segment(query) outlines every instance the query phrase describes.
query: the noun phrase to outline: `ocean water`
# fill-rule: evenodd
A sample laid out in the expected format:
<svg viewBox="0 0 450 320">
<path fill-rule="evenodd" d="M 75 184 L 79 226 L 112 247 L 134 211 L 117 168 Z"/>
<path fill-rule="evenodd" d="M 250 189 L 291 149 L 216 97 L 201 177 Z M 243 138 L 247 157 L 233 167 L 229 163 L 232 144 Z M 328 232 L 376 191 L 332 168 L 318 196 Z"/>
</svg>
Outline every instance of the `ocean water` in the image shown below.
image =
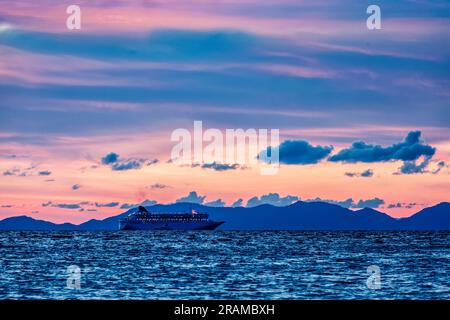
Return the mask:
<svg viewBox="0 0 450 320">
<path fill-rule="evenodd" d="M 0 232 L 0 299 L 7 299 L 450 299 L 450 232 L 247 232 L 217 231 L 173 232 L 169 231 L 151 232 Z M 68 273 L 68 266 L 74 266 L 79 273 Z"/>
</svg>

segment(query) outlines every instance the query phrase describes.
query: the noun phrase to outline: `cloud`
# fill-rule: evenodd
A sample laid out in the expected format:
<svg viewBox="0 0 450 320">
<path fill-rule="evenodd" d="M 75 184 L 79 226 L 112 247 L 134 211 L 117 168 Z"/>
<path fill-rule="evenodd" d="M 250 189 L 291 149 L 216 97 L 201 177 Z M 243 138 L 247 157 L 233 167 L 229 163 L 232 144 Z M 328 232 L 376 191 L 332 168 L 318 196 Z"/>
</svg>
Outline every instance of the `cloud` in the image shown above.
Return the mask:
<svg viewBox="0 0 450 320">
<path fill-rule="evenodd" d="M 235 170 L 241 167 L 240 166 L 239 164 L 225 164 L 214 162 L 211 163 L 205 163 L 201 165 L 201 168 L 206 169 L 212 169 L 216 171 L 222 171 Z"/>
<path fill-rule="evenodd" d="M 64 209 L 79 209 L 80 207 L 80 205 L 76 204 L 58 204 L 54 205 L 51 206 Z"/>
<path fill-rule="evenodd" d="M 426 169 L 430 163 L 431 157 L 426 157 L 421 161 L 423 162 L 411 161 L 405 161 L 401 167 L 393 174 L 416 174 L 429 172 Z"/>
<path fill-rule="evenodd" d="M 392 41 L 381 43 L 386 47 L 375 50 L 362 49 L 360 40 L 355 38 L 352 46 L 347 39 L 340 39 L 343 43 L 306 43 L 302 46 L 284 41 L 284 35 L 278 39 L 271 34 L 249 33 L 221 30 L 187 31 L 169 27 L 170 30 L 155 30 L 141 37 L 131 37 L 127 34 L 118 35 L 81 33 L 67 37 L 60 34 L 17 30 L 0 39 L 4 47 L 26 55 L 22 60 L 34 68 L 10 68 L 27 75 L 24 80 L 18 79 L 5 83 L 3 95 L 23 101 L 2 110 L 2 118 L 10 120 L 2 122 L 2 128 L 39 133 L 45 129 L 70 134 L 91 134 L 99 129 L 115 133 L 127 124 L 133 123 L 132 129 L 151 129 L 180 112 L 199 113 L 198 109 L 186 110 L 176 108 L 159 111 L 152 107 L 120 112 L 87 108 L 71 108 L 72 99 L 77 105 L 97 101 L 106 106 L 109 102 L 146 104 L 157 103 L 220 106 L 243 109 L 254 112 L 253 121 L 258 122 L 270 112 L 275 115 L 269 121 L 280 128 L 347 126 L 356 123 L 378 124 L 382 120 L 385 125 L 410 125 L 417 122 L 417 118 L 432 126 L 444 125 L 449 113 L 443 102 L 431 106 L 420 102 L 423 98 L 441 94 L 443 90 L 429 88 L 420 90 L 402 89 L 371 79 L 370 75 L 376 74 L 378 79 L 400 77 L 413 68 L 419 73 L 417 83 L 446 83 L 447 79 L 438 71 L 447 68 L 446 59 L 435 59 L 436 45 L 425 46 L 419 41 L 416 45 L 429 51 L 428 59 L 420 61 L 390 56 Z M 298 56 L 306 69 L 320 74 L 322 70 L 339 75 L 336 79 L 293 78 L 293 70 L 299 69 Z M 250 117 L 230 118 L 229 114 L 218 111 L 214 114 L 200 114 L 210 119 L 221 121 L 223 125 L 239 122 L 250 121 Z M 303 115 L 308 108 L 298 106 L 300 100 L 304 106 L 311 105 L 315 112 L 326 115 L 325 119 L 296 116 L 296 111 Z M 29 79 L 39 75 L 41 68 L 52 83 L 40 81 L 34 86 L 24 86 Z M 71 67 L 50 74 L 44 71 L 66 63 Z M 44 103 L 44 99 L 49 100 L 45 112 L 29 106 Z M 66 85 L 60 78 L 79 80 L 82 85 Z M 318 19 L 317 30 L 323 31 L 323 21 Z M 104 85 L 100 80 L 114 81 L 115 85 Z M 14 54 L 8 52 L 4 58 L 17 59 Z M 412 103 L 399 104 L 406 96 Z M 59 105 L 64 111 L 49 111 Z M 369 98 L 371 103 L 354 103 Z M 147 125 L 150 115 L 153 119 L 152 126 Z M 39 55 L 47 58 L 40 65 Z M 88 68 L 99 63 L 101 68 Z M 280 109 L 272 107 L 275 100 Z M 149 88 L 148 73 L 152 74 Z M 72 125 L 76 116 L 77 126 Z M 285 32 L 292 32 L 290 26 Z M 367 82 L 362 86 L 362 78 Z M 161 82 L 164 86 L 154 86 Z M 234 91 L 230 95 L 231 84 Z M 391 116 L 386 118 L 388 110 Z M 17 108 L 24 108 L 18 113 Z"/>
<path fill-rule="evenodd" d="M 1 205 L 0 207 L 3 208 L 11 208 L 15 206 L 11 205 L 7 204 L 8 205 Z"/>
<path fill-rule="evenodd" d="M 397 208 L 405 208 L 409 209 L 414 207 L 415 206 L 419 204 L 415 203 L 403 203 L 397 202 L 399 203 L 390 204 L 386 207 L 390 209 Z"/>
<path fill-rule="evenodd" d="M 220 199 L 215 200 L 210 202 L 205 203 L 206 206 L 215 207 L 223 207 L 225 206 L 225 202 Z"/>
<path fill-rule="evenodd" d="M 119 157 L 119 155 L 113 152 L 111 152 L 101 159 L 101 162 L 104 164 L 112 164 L 117 162 Z"/>
<path fill-rule="evenodd" d="M 167 185 L 159 183 L 156 183 L 149 186 L 150 189 L 159 189 L 172 188 L 168 185 Z"/>
<path fill-rule="evenodd" d="M 48 202 L 42 204 L 42 207 L 52 207 L 64 209 L 79 209 L 81 208 L 81 204 L 79 203 L 73 203 L 69 204 L 61 203 L 53 203 L 52 201 L 48 201 Z"/>
<path fill-rule="evenodd" d="M 394 172 L 394 175 L 409 174 L 423 174 L 427 173 L 432 174 L 438 174 L 442 169 L 450 167 L 443 161 L 435 161 L 430 158 L 432 157 L 425 157 L 421 160 L 411 161 L 405 161 L 401 167 L 399 167 L 397 172 Z"/>
<path fill-rule="evenodd" d="M 74 191 L 79 189 L 80 187 L 81 189 L 81 185 L 77 184 L 73 184 L 75 185 L 72 185 L 71 189 L 72 187 L 72 191 L 73 189 Z"/>
<path fill-rule="evenodd" d="M 250 198 L 247 202 L 246 208 L 247 207 L 253 207 L 264 204 L 270 204 L 276 206 L 287 206 L 291 204 L 300 200 L 300 198 L 296 196 L 287 195 L 286 197 L 282 197 L 277 193 L 270 193 L 265 195 L 264 195 L 259 198 L 257 196 Z"/>
<path fill-rule="evenodd" d="M 364 162 L 368 163 L 377 162 L 382 162 L 399 160 L 404 161 L 413 161 L 422 156 L 429 157 L 431 158 L 435 153 L 436 149 L 423 143 L 420 139 L 421 133 L 420 131 L 413 131 L 408 133 L 407 137 L 401 142 L 387 147 L 383 147 L 379 145 L 368 144 L 362 141 L 354 142 L 351 147 L 342 150 L 329 158 L 329 161 L 336 162 L 345 162 L 349 163 Z"/>
<path fill-rule="evenodd" d="M 368 169 L 364 171 L 360 174 L 361 176 L 362 177 L 372 177 L 373 175 L 373 171 L 370 169 Z"/>
<path fill-rule="evenodd" d="M 146 160 L 146 164 L 147 166 L 151 166 L 151 165 L 159 163 L 159 160 L 157 159 L 152 159 L 150 160 Z"/>
<path fill-rule="evenodd" d="M 95 202 L 95 206 L 98 207 L 115 207 L 119 205 L 119 202 L 102 203 L 99 203 Z"/>
<path fill-rule="evenodd" d="M 309 199 L 304 201 L 309 202 L 324 202 L 332 204 L 335 204 L 345 208 L 351 208 L 355 205 L 354 200 L 350 198 L 342 201 L 337 200 L 323 199 L 317 197 L 314 199 Z"/>
<path fill-rule="evenodd" d="M 18 176 L 22 177 L 35 176 L 37 175 L 42 176 L 48 176 L 52 174 L 52 172 L 48 170 L 42 170 L 40 171 L 36 168 L 39 166 L 35 165 L 31 165 L 31 166 L 24 168 L 23 168 L 19 166 L 15 166 L 9 169 L 4 171 L 3 174 L 5 176 Z"/>
<path fill-rule="evenodd" d="M 304 201 L 311 202 L 325 202 L 338 205 L 345 208 L 377 208 L 384 204 L 385 202 L 384 200 L 377 198 L 362 200 L 362 199 L 357 202 L 356 202 L 351 198 L 341 201 L 335 200 L 323 199 L 316 197 L 318 198 L 306 200 Z"/>
<path fill-rule="evenodd" d="M 346 172 L 345 175 L 349 177 L 372 177 L 373 175 L 373 171 L 370 169 L 368 169 L 360 173 L 354 172 Z"/>
<path fill-rule="evenodd" d="M 144 165 L 149 166 L 157 163 L 160 161 L 157 159 L 151 159 L 135 158 L 121 159 L 118 153 L 111 152 L 105 156 L 101 159 L 101 163 L 105 165 L 109 165 L 113 171 L 123 171 L 136 169 L 140 169 Z"/>
<path fill-rule="evenodd" d="M 439 161 L 437 164 L 437 168 L 431 173 L 436 174 L 440 172 L 438 171 L 440 171 L 444 168 L 448 168 L 449 166 L 444 162 L 446 161 Z"/>
<path fill-rule="evenodd" d="M 152 206 L 157 204 L 157 201 L 147 199 L 143 201 L 143 202 L 135 204 L 127 204 L 129 203 L 122 204 L 120 208 L 123 209 L 127 209 L 134 208 L 140 206 Z"/>
<path fill-rule="evenodd" d="M 239 198 L 241 199 L 236 200 L 231 206 L 232 207 L 242 207 L 243 205 L 243 199 Z"/>
<path fill-rule="evenodd" d="M 277 150 L 279 153 L 279 159 L 280 163 L 292 165 L 290 164 L 304 165 L 315 164 L 328 156 L 333 149 L 333 146 L 312 146 L 309 142 L 301 140 L 284 140 L 279 146 L 274 148 L 273 151 L 271 147 L 267 147 L 267 155 L 270 155 L 272 151 L 276 152 Z M 261 161 L 268 162 L 268 159 L 265 158 L 266 152 L 261 152 L 258 157 Z"/>
<path fill-rule="evenodd" d="M 5 176 L 12 176 L 16 175 L 16 171 L 15 173 L 14 169 L 9 169 L 3 172 L 4 177 Z"/>
<path fill-rule="evenodd" d="M 1 154 L 0 157 L 9 159 L 13 159 L 17 158 L 17 155 L 13 154 Z"/>
<path fill-rule="evenodd" d="M 138 160 L 130 160 L 120 163 L 115 163 L 111 166 L 112 170 L 117 171 L 123 171 L 135 169 L 138 169 L 142 167 L 142 162 Z"/>
<path fill-rule="evenodd" d="M 357 204 L 354 205 L 354 208 L 377 208 L 385 204 L 385 201 L 381 199 L 377 198 L 372 198 L 374 199 L 360 200 L 359 200 Z"/>
<path fill-rule="evenodd" d="M 447 168 L 449 168 L 450 166 L 448 165 L 443 161 L 438 161 L 437 164 L 437 168 L 430 173 L 436 174 L 439 173 L 442 169 Z"/>
<path fill-rule="evenodd" d="M 176 200 L 176 203 L 186 202 L 188 203 L 192 203 L 203 204 L 206 197 L 207 196 L 201 196 L 196 193 L 198 192 L 192 191 L 187 195 L 188 196 L 182 197 Z"/>
</svg>

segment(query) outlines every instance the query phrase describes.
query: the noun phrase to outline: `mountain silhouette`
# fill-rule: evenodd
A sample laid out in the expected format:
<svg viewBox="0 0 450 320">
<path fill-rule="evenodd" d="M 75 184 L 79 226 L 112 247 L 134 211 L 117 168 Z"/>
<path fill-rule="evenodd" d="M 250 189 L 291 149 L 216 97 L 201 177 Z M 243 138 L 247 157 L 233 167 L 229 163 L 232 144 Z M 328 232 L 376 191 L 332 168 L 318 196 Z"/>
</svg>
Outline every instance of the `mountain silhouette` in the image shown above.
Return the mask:
<svg viewBox="0 0 450 320">
<path fill-rule="evenodd" d="M 426 208 L 420 211 L 412 216 L 408 218 L 403 218 L 399 220 L 400 224 L 402 225 L 402 229 L 411 230 L 437 230 L 441 228 L 441 226 L 448 226 L 450 222 L 450 203 L 446 202 L 443 202 L 439 204 L 432 207 Z M 448 231 L 450 228 L 447 227 Z"/>
<path fill-rule="evenodd" d="M 210 207 L 199 204 L 186 203 L 160 204 L 145 207 L 152 213 L 168 212 L 172 213 L 189 211 L 193 209 L 199 212 L 205 212 L 209 214 L 211 219 L 226 222 L 218 229 L 223 230 L 450 230 L 450 203 L 446 202 L 424 209 L 409 217 L 397 219 L 379 211 L 369 208 L 353 211 L 338 205 L 322 202 L 304 202 L 300 201 L 288 206 L 282 207 L 265 204 L 251 208 L 237 207 Z M 119 220 L 137 210 L 137 208 L 133 208 L 123 213 L 101 220 L 93 219 L 78 225 L 68 223 L 62 224 L 57 224 L 46 221 L 38 220 L 25 216 L 11 217 L 0 221 L 0 230 L 88 230 L 92 231 L 107 230 L 117 230 Z"/>
<path fill-rule="evenodd" d="M 50 222 L 41 220 L 37 220 L 27 216 L 18 216 L 14 217 L 10 217 L 0 221 L 0 230 L 75 230 L 78 226 L 73 224 L 67 223 L 61 224 L 57 224 Z"/>
</svg>

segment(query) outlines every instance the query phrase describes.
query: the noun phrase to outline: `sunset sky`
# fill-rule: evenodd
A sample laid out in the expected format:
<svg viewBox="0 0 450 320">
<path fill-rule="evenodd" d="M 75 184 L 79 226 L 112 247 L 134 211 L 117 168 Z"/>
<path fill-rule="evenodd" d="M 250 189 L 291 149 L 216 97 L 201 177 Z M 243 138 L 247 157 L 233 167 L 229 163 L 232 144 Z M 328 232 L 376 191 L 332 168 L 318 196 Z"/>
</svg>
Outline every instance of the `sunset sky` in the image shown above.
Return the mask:
<svg viewBox="0 0 450 320">
<path fill-rule="evenodd" d="M 333 1 L 273 0 L 105 1 L 76 1 L 81 9 L 81 30 L 68 30 L 66 9 L 72 1 L 27 1 L 1 0 L 0 6 L 0 219 L 20 215 L 58 222 L 80 222 L 118 214 L 139 203 L 169 203 L 184 199 L 215 205 L 254 205 L 266 202 L 281 206 L 297 200 L 327 200 L 354 209 L 370 206 L 396 217 L 406 216 L 450 198 L 450 1 Z M 280 129 L 280 169 L 276 175 L 261 175 L 258 165 L 207 163 L 181 166 L 171 163 L 171 133 L 178 128 L 192 129 L 195 120 L 202 121 L 204 129 Z M 382 30 L 368 30 L 366 9 L 372 3 L 381 7 Z"/>
</svg>

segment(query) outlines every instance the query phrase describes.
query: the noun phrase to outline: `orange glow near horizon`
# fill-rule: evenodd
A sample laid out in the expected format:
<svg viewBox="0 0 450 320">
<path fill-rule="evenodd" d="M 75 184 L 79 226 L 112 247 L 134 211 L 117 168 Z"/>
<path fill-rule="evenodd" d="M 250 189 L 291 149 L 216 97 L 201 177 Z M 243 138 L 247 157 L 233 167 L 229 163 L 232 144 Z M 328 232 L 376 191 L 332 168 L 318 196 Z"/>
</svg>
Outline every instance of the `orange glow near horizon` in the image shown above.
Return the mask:
<svg viewBox="0 0 450 320">
<path fill-rule="evenodd" d="M 88 143 L 78 138 L 73 139 L 65 138 L 59 147 L 32 149 L 36 169 L 31 170 L 28 176 L 2 176 L 0 183 L 0 205 L 11 205 L 11 208 L 0 208 L 0 217 L 5 218 L 9 216 L 26 215 L 45 220 L 79 223 L 92 219 L 100 219 L 127 211 L 119 206 L 125 203 L 136 204 L 148 199 L 163 203 L 171 203 L 192 191 L 207 196 L 205 202 L 222 199 L 228 206 L 241 197 L 244 201 L 244 205 L 249 198 L 275 192 L 282 196 L 289 195 L 297 196 L 302 200 L 320 198 L 326 200 L 366 199 L 381 198 L 387 203 L 379 210 L 395 217 L 409 216 L 423 208 L 445 201 L 450 184 L 448 171 L 438 175 L 392 175 L 401 166 L 399 162 L 372 164 L 348 164 L 332 163 L 324 161 L 315 165 L 281 165 L 277 175 L 261 175 L 258 167 L 230 170 L 225 173 L 212 170 L 179 166 L 167 162 L 171 153 L 159 154 L 148 152 L 138 152 L 138 150 L 146 150 L 149 145 L 170 147 L 175 144 L 170 142 L 170 134 L 160 134 L 159 141 L 154 137 L 148 140 L 141 136 L 117 138 L 98 137 L 98 140 L 109 141 L 103 147 L 95 141 Z M 160 159 L 159 163 L 144 167 L 138 170 L 112 171 L 110 167 L 101 164 L 100 159 L 111 150 L 124 150 L 119 154 L 124 157 L 143 157 Z M 26 169 L 33 165 L 26 156 L 22 158 L 4 159 L 0 162 L 0 172 L 15 167 Z M 55 204 L 73 204 L 85 202 L 92 203 L 83 207 L 94 211 L 66 209 L 42 205 L 50 201 Z M 369 168 L 373 170 L 374 176 L 370 178 L 345 176 L 345 172 L 361 172 Z M 410 208 L 387 208 L 387 204 L 410 203 L 412 198 L 416 204 Z M 115 202 L 121 203 L 113 208 L 95 206 L 96 202 L 100 204 Z M 35 173 L 42 170 L 51 170 L 51 176 L 40 176 Z M 164 184 L 168 188 L 160 189 L 151 189 L 152 184 Z M 81 185 L 77 191 L 71 189 L 74 184 Z M 444 154 L 438 154 L 440 159 L 447 159 Z M 2 147 L 14 150 L 12 145 Z M 60 149 L 64 145 L 64 152 Z"/>
</svg>

